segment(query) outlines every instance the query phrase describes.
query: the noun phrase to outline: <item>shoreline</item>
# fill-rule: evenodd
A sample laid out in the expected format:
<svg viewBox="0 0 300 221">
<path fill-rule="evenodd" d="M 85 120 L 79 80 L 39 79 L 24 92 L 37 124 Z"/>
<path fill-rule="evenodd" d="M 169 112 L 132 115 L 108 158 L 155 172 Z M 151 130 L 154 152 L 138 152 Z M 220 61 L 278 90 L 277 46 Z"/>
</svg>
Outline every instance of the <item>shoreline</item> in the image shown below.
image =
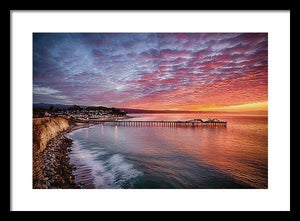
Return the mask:
<svg viewBox="0 0 300 221">
<path fill-rule="evenodd" d="M 35 169 L 38 171 L 34 171 L 37 176 L 33 178 L 33 188 L 36 189 L 76 189 L 80 187 L 75 182 L 75 178 L 73 174 L 74 166 L 70 164 L 70 159 L 68 154 L 71 150 L 72 145 L 73 141 L 62 134 L 64 133 L 60 133 L 55 137 L 48 142 L 44 151 L 39 153 L 35 153 L 34 160 L 36 160 L 35 165 Z"/>
<path fill-rule="evenodd" d="M 75 178 L 74 171 L 77 170 L 76 165 L 71 164 L 69 154 L 73 148 L 73 140 L 67 137 L 66 135 L 71 132 L 83 128 L 87 128 L 99 124 L 104 121 L 90 120 L 85 122 L 83 121 L 77 121 L 69 122 L 69 126 L 66 130 L 62 131 L 56 136 L 48 141 L 45 149 L 41 152 L 36 151 L 33 147 L 33 189 L 81 189 L 81 183 L 76 183 Z M 113 120 L 120 120 L 117 118 L 110 118 Z M 131 118 L 127 116 L 127 117 L 121 119 L 126 119 Z"/>
<path fill-rule="evenodd" d="M 38 152 L 37 154 L 34 150 L 33 158 L 34 162 L 34 174 L 38 174 L 37 176 L 33 175 L 33 189 L 64 189 L 66 188 L 71 189 L 85 188 L 86 184 L 91 189 L 91 185 L 80 181 L 80 177 L 86 180 L 88 177 L 87 168 L 82 167 L 82 163 L 77 159 L 71 163 L 69 153 L 73 151 L 74 145 L 73 140 L 67 136 L 67 134 L 79 129 L 86 128 L 97 125 L 107 121 L 114 121 L 130 119 L 135 117 L 129 116 L 124 117 L 112 117 L 108 119 L 104 120 L 91 119 L 89 120 L 69 120 L 65 118 L 69 122 L 68 128 L 58 133 L 59 134 L 47 142 L 46 147 L 43 152 Z M 88 179 L 91 179 L 90 175 Z"/>
</svg>

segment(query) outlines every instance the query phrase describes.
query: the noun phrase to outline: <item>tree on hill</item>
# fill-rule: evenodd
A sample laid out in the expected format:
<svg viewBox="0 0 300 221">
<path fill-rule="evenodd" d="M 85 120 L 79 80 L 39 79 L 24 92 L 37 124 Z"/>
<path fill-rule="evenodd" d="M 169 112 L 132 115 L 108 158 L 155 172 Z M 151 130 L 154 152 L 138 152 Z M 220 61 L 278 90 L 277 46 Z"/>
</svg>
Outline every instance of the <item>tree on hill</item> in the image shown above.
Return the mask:
<svg viewBox="0 0 300 221">
<path fill-rule="evenodd" d="M 120 110 L 120 109 L 115 108 L 111 108 L 111 113 L 114 115 L 116 115 L 123 116 L 127 114 L 125 112 Z"/>
<path fill-rule="evenodd" d="M 81 107 L 77 105 L 74 105 L 70 107 L 69 110 L 82 110 L 82 108 Z"/>
<path fill-rule="evenodd" d="M 50 105 L 49 110 L 50 111 L 52 112 L 54 110 L 54 106 L 52 105 Z"/>
<path fill-rule="evenodd" d="M 87 110 L 89 111 L 90 110 L 107 110 L 108 108 L 107 107 L 99 106 L 90 106 L 85 109 Z"/>
</svg>

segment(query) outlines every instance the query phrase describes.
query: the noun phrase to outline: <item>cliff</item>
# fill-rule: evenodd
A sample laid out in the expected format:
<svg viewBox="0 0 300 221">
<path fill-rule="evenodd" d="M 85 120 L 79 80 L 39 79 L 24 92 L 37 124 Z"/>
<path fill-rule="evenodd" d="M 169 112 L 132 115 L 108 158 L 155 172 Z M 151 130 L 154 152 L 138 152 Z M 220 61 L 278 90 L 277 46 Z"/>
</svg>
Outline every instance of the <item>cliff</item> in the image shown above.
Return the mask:
<svg viewBox="0 0 300 221">
<path fill-rule="evenodd" d="M 72 172 L 74 170 L 74 166 L 70 164 L 68 154 L 71 150 L 72 140 L 64 136 L 61 132 L 65 131 L 69 128 L 69 124 L 67 120 L 61 117 L 50 117 L 45 118 L 39 118 L 33 119 L 33 189 L 62 188 L 80 188 L 75 182 L 75 178 Z"/>
<path fill-rule="evenodd" d="M 60 117 L 46 117 L 44 118 L 37 118 L 33 119 L 33 146 L 34 150 L 33 151 L 38 153 L 43 151 L 46 147 L 47 142 L 58 135 L 60 132 L 64 131 L 69 128 L 69 124 L 67 119 Z"/>
</svg>

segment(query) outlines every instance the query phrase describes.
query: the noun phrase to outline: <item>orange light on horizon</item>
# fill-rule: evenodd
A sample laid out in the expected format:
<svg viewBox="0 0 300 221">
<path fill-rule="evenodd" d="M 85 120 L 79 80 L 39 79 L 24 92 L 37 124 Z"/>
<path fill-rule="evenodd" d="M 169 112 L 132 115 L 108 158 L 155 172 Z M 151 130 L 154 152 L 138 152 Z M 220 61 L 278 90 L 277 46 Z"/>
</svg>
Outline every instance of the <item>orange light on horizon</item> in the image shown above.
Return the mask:
<svg viewBox="0 0 300 221">
<path fill-rule="evenodd" d="M 268 111 L 268 101 L 263 101 L 265 102 L 260 102 L 244 104 L 227 106 L 218 106 L 202 107 L 198 108 L 199 111 L 202 110 L 222 111 Z"/>
<path fill-rule="evenodd" d="M 157 106 L 153 106 L 149 108 L 143 106 L 139 107 L 135 107 L 135 108 L 140 109 L 161 111 L 165 110 L 170 111 L 211 111 L 223 112 L 221 111 L 230 112 L 246 112 L 248 111 L 253 112 L 257 111 L 258 112 L 267 112 L 268 110 L 268 101 L 263 101 L 265 102 L 258 102 L 243 104 L 234 105 L 222 106 L 213 105 L 207 106 L 191 105 L 187 105 L 175 107 L 165 108 L 157 108 Z"/>
</svg>

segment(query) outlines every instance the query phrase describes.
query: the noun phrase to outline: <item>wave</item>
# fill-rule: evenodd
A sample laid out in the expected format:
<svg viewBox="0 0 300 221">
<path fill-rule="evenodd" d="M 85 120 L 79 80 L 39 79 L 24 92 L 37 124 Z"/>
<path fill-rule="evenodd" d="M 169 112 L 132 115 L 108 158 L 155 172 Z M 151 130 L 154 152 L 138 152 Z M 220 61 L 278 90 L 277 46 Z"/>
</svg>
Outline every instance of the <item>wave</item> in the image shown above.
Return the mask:
<svg viewBox="0 0 300 221">
<path fill-rule="evenodd" d="M 90 169 L 93 180 L 93 184 L 94 188 L 105 188 L 109 189 L 118 188 L 130 188 L 133 184 L 133 179 L 144 174 L 138 170 L 120 154 L 111 153 L 103 148 L 95 146 L 88 146 L 85 142 L 84 146 L 80 141 L 73 141 L 73 148 L 70 157 L 75 158 L 81 162 L 84 166 Z"/>
</svg>

